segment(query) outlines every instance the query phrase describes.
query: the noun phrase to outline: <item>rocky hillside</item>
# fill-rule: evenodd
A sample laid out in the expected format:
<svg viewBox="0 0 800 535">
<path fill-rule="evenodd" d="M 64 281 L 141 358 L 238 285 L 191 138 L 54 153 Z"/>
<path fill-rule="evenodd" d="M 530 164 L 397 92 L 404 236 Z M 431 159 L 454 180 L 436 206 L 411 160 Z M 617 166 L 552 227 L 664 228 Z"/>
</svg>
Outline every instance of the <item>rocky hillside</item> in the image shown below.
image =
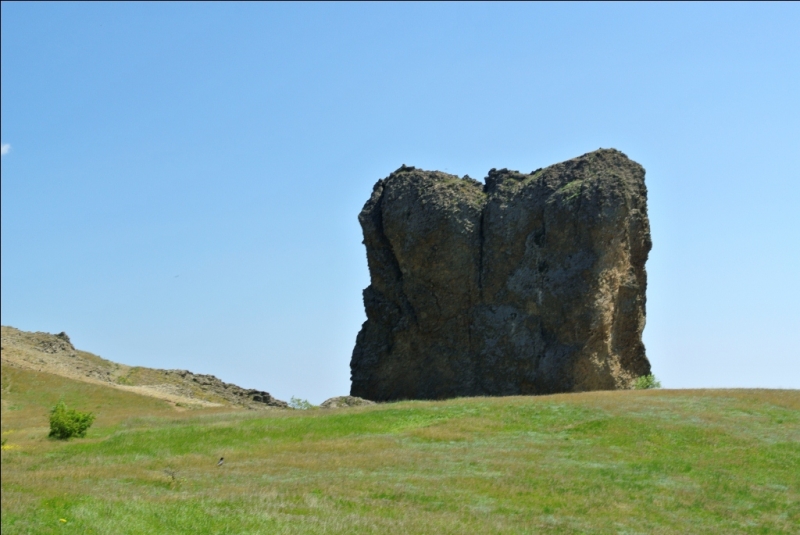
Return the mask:
<svg viewBox="0 0 800 535">
<path fill-rule="evenodd" d="M 166 370 L 128 366 L 110 361 L 87 352 L 75 349 L 66 333 L 52 334 L 40 332 L 32 333 L 5 326 L 1 326 L 2 346 L 2 363 L 5 365 L 47 372 L 83 381 L 103 384 L 170 401 L 179 406 L 232 406 L 254 409 L 288 408 L 288 404 L 272 397 L 269 393 L 252 389 L 245 389 L 233 384 L 224 382 L 212 375 L 196 374 L 186 370 Z"/>
<path fill-rule="evenodd" d="M 435 171 L 424 171 L 404 166 L 378 182 L 360 214 L 371 280 L 363 295 L 367 318 L 358 336 L 351 363 L 353 395 L 377 401 L 400 399 L 433 399 L 462 396 L 534 394 L 628 388 L 636 378 L 651 372 L 641 337 L 645 322 L 646 261 L 651 247 L 644 168 L 617 150 L 600 150 L 527 174 L 505 169 L 490 171 L 484 183 Z"/>
</svg>

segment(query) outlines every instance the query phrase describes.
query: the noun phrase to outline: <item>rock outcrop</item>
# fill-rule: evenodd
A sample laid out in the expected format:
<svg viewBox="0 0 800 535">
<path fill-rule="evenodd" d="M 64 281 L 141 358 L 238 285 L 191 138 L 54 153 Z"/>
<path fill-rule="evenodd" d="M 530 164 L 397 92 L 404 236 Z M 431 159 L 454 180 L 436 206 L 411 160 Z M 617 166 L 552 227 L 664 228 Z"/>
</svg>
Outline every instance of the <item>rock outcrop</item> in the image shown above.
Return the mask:
<svg viewBox="0 0 800 535">
<path fill-rule="evenodd" d="M 325 400 L 320 406 L 320 408 L 332 409 L 339 408 L 344 408 L 364 406 L 374 405 L 375 403 L 372 401 L 352 396 L 338 396 Z"/>
<path fill-rule="evenodd" d="M 646 260 L 651 246 L 643 168 L 617 150 L 599 150 L 529 174 L 492 169 L 484 183 L 435 171 L 430 172 L 404 166 L 375 184 L 372 195 L 358 217 L 363 229 L 371 280 L 363 295 L 367 319 L 358 335 L 351 363 L 352 395 L 376 401 L 404 399 L 438 399 L 462 396 L 535 394 L 629 388 L 636 377 L 651 373 L 641 336 L 645 323 Z"/>
<path fill-rule="evenodd" d="M 276 399 L 267 392 L 254 389 L 246 389 L 234 384 L 225 382 L 210 374 L 196 374 L 186 370 L 153 370 L 172 380 L 171 383 L 179 387 L 185 386 L 180 392 L 190 397 L 194 394 L 194 390 L 198 389 L 208 396 L 215 396 L 231 404 L 251 409 L 278 408 L 287 409 L 290 405 L 284 401 Z"/>
</svg>

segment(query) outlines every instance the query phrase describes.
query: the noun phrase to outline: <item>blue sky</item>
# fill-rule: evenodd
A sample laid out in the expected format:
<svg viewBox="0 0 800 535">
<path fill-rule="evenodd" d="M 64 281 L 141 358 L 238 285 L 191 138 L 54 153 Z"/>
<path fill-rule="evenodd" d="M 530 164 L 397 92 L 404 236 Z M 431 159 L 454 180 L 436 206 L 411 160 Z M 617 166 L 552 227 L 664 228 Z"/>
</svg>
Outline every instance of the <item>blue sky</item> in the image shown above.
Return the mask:
<svg viewBox="0 0 800 535">
<path fill-rule="evenodd" d="M 316 402 L 349 392 L 349 358 L 364 315 L 360 291 L 370 283 L 357 215 L 376 181 L 403 164 L 481 178 L 494 166 L 530 171 L 603 147 L 616 147 L 646 167 L 654 248 L 649 259 L 648 316 L 644 338 L 653 368 L 665 387 L 800 387 L 800 170 L 800 4 L 599 4 L 23 3 L 2 4 L 2 324 L 33 331 L 68 332 L 76 346 L 126 364 L 188 369 L 266 391 L 283 400 L 295 395 Z"/>
</svg>

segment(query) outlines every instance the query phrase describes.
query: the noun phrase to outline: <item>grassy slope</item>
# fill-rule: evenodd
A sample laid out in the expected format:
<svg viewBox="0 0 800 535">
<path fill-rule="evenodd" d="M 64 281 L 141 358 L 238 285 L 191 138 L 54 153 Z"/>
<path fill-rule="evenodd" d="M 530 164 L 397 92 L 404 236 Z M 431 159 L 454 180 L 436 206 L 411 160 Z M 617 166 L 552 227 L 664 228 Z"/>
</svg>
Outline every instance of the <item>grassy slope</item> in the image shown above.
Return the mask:
<svg viewBox="0 0 800 535">
<path fill-rule="evenodd" d="M 206 410 L 177 412 L 164 402 L 45 374 L 4 368 L 2 426 L 8 443 L 2 458 L 2 530 L 5 535 L 16 533 L 540 533 L 793 533 L 800 524 L 800 391 L 632 391 L 532 397 L 458 399 L 444 402 L 406 402 L 351 409 L 265 412 Z M 98 418 L 86 439 L 60 442 L 47 439 L 47 410 L 63 392 L 69 406 L 96 411 Z M 224 454 L 227 463 L 219 469 L 214 462 Z M 164 470 L 175 470 L 175 481 Z"/>
<path fill-rule="evenodd" d="M 215 404 L 231 407 L 244 408 L 251 404 L 249 399 L 238 396 L 236 385 L 226 385 L 213 376 L 195 375 L 181 376 L 177 371 L 125 365 L 108 360 L 86 351 L 78 350 L 58 335 L 40 332 L 27 332 L 8 326 L 0 326 L 2 334 L 2 357 L 4 365 L 53 374 L 96 384 L 101 383 L 137 394 L 163 399 L 185 407 L 207 406 Z M 256 402 L 255 407 L 268 409 Z"/>
</svg>

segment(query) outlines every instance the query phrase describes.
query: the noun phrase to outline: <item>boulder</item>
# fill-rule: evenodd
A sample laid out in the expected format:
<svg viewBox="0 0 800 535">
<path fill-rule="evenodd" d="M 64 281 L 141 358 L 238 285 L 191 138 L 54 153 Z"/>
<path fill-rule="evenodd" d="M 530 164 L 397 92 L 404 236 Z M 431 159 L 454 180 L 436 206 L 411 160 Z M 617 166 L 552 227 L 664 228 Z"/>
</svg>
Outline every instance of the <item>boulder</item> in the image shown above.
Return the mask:
<svg viewBox="0 0 800 535">
<path fill-rule="evenodd" d="M 338 396 L 325 400 L 319 407 L 329 409 L 372 405 L 376 404 L 372 401 L 353 396 Z"/>
</svg>

